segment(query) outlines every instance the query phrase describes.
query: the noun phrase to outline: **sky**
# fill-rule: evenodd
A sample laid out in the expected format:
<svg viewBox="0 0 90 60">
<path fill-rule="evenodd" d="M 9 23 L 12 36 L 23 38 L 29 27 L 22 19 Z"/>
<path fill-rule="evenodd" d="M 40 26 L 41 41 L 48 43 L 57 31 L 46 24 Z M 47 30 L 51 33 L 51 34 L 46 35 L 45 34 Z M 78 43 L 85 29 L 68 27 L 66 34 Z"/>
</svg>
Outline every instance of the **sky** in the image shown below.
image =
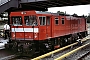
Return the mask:
<svg viewBox="0 0 90 60">
<path fill-rule="evenodd" d="M 86 5 L 82 5 L 70 6 L 58 7 L 54 7 L 48 8 L 48 12 L 50 12 L 57 13 L 55 12 L 60 11 L 65 12 L 65 10 L 67 14 L 71 14 L 71 15 L 75 13 L 80 16 L 84 14 L 84 15 L 88 15 L 89 12 L 90 14 L 90 4 Z"/>
</svg>

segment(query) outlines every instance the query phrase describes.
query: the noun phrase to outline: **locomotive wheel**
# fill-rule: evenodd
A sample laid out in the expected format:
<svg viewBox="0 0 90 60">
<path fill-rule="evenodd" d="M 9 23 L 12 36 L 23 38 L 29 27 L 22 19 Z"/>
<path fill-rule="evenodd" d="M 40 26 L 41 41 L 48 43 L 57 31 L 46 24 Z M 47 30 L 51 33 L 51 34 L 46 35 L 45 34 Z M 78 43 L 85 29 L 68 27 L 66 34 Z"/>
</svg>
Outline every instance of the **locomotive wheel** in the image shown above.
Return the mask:
<svg viewBox="0 0 90 60">
<path fill-rule="evenodd" d="M 9 50 L 7 49 L 9 49 L 9 44 L 5 44 L 5 49 Z"/>
<path fill-rule="evenodd" d="M 85 37 L 88 35 L 86 31 L 85 33 Z"/>
<path fill-rule="evenodd" d="M 36 51 L 35 52 L 36 49 L 33 45 L 32 47 L 30 46 L 28 51 L 30 55 L 34 55 Z"/>
<path fill-rule="evenodd" d="M 65 41 L 63 37 L 61 37 L 60 40 L 61 44 L 60 42 L 60 45 L 62 48 L 65 44 L 64 45 Z"/>
<path fill-rule="evenodd" d="M 39 51 L 40 55 L 45 54 L 47 51 L 48 53 L 48 50 L 45 45 L 46 44 L 41 44 L 40 47 Z"/>
<path fill-rule="evenodd" d="M 84 32 L 84 37 L 86 37 L 88 35 L 87 32 Z"/>
<path fill-rule="evenodd" d="M 33 47 L 28 47 L 28 49 L 23 49 L 23 51 L 22 55 L 25 56 L 30 56 L 34 57 L 35 53 L 35 48 L 34 47 L 32 48 Z"/>
<path fill-rule="evenodd" d="M 25 56 L 34 56 L 35 54 L 36 47 L 35 49 L 34 45 L 22 45 L 22 44 L 18 46 L 18 51 L 20 55 Z"/>
<path fill-rule="evenodd" d="M 72 37 L 69 37 L 68 40 L 68 44 L 71 44 L 72 42 Z"/>
<path fill-rule="evenodd" d="M 65 46 L 68 45 L 68 39 L 66 38 L 64 38 L 65 44 Z"/>
<path fill-rule="evenodd" d="M 41 48 L 40 49 L 40 55 L 44 54 L 45 52 L 45 50 Z"/>
</svg>

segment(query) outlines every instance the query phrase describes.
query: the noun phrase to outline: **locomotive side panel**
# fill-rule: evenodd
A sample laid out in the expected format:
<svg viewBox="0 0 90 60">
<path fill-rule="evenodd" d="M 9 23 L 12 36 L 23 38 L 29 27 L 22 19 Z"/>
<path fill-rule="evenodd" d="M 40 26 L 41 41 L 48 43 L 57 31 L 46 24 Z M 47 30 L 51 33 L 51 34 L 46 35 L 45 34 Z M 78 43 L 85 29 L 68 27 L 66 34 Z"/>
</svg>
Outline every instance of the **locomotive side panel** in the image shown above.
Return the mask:
<svg viewBox="0 0 90 60">
<path fill-rule="evenodd" d="M 71 33 L 71 19 L 66 17 L 69 17 L 67 16 L 65 17 L 66 21 L 65 20 L 66 27 L 65 25 L 66 31 L 66 35 L 72 34 Z"/>
<path fill-rule="evenodd" d="M 73 17 L 72 16 L 71 23 L 71 33 L 73 34 L 79 32 L 77 30 L 78 26 L 77 23 L 77 19 L 76 19 Z"/>
<path fill-rule="evenodd" d="M 59 24 L 60 28 L 60 32 L 59 35 L 64 36 L 62 35 L 66 35 L 67 30 L 66 32 L 66 21 L 65 16 L 60 16 L 60 24 L 59 22 L 60 26 Z"/>
<path fill-rule="evenodd" d="M 54 21 L 53 25 L 54 31 L 54 37 L 58 37 L 59 35 L 59 28 L 60 30 L 59 23 L 59 16 L 54 16 L 53 22 Z"/>
<path fill-rule="evenodd" d="M 83 17 L 82 19 L 82 25 L 81 23 L 82 27 L 82 31 L 86 31 L 86 23 L 85 25 L 86 21 Z"/>
<path fill-rule="evenodd" d="M 79 32 L 84 32 L 85 30 L 85 19 L 81 18 L 78 19 L 78 24 Z"/>
<path fill-rule="evenodd" d="M 53 25 L 54 37 L 57 37 L 67 35 L 71 33 L 71 28 L 70 24 L 71 26 L 70 18 L 68 21 L 65 16 L 55 16 L 53 22 L 54 22 Z M 56 17 L 56 21 L 55 19 Z"/>
<path fill-rule="evenodd" d="M 39 14 L 41 13 L 37 14 L 38 19 L 39 23 L 38 28 L 39 26 L 39 40 L 45 40 L 51 38 L 52 38 L 52 30 L 51 32 L 52 28 L 51 25 L 52 27 L 52 16 L 49 14 Z M 42 37 L 41 38 L 41 36 L 42 36 Z"/>
</svg>

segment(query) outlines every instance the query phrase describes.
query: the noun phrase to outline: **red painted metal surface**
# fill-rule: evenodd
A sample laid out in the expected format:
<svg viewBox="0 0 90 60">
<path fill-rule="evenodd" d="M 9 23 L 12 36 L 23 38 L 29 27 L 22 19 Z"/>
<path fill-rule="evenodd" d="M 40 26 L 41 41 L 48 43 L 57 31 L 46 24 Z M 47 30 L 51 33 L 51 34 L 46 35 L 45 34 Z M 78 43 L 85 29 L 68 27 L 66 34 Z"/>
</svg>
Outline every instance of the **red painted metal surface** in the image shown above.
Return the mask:
<svg viewBox="0 0 90 60">
<path fill-rule="evenodd" d="M 56 15 L 49 13 L 45 14 L 47 13 L 39 13 L 39 14 L 35 12 L 37 11 L 21 11 L 23 12 L 19 11 L 21 12 L 11 12 L 10 17 L 15 16 L 21 16 L 22 18 L 22 26 L 15 26 L 11 25 L 11 34 L 11 38 L 22 39 L 27 39 L 31 40 L 29 39 L 34 40 L 46 40 L 47 39 L 56 37 L 61 36 L 72 34 L 80 32 L 86 31 L 85 19 L 80 17 L 67 16 L 57 15 Z M 37 18 L 38 25 L 33 27 L 34 26 L 27 26 L 25 25 L 24 16 L 29 16 L 30 15 L 35 15 Z M 48 17 L 46 16 L 50 17 L 50 26 L 49 24 L 48 26 L 46 22 L 46 25 L 41 26 L 40 23 L 40 19 L 37 17 L 42 16 Z M 20 32 L 13 31 L 15 32 L 12 32 L 12 27 L 14 31 L 14 28 L 17 28 L 17 31 L 20 27 L 21 28 L 23 32 L 18 31 Z M 23 31 L 24 28 L 25 30 L 25 28 L 29 29 L 29 28 L 33 30 L 31 32 L 30 33 L 28 29 L 28 32 Z M 59 20 L 58 19 L 58 24 L 55 24 L 55 20 L 56 16 Z M 62 20 L 60 19 L 64 18 L 64 24 L 62 24 Z M 37 29 L 37 32 L 34 32 L 33 28 L 34 29 Z M 12 18 L 11 20 L 11 24 L 12 24 Z M 47 21 L 47 19 L 45 20 Z"/>
</svg>

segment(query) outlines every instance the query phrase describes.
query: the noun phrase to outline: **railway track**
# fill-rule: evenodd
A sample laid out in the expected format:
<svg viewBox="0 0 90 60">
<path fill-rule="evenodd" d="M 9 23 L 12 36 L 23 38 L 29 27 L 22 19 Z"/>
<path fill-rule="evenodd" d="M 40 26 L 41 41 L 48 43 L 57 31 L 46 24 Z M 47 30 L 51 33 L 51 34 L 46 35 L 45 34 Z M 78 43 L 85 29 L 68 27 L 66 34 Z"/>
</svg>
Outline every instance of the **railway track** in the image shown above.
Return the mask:
<svg viewBox="0 0 90 60">
<path fill-rule="evenodd" d="M 90 53 L 88 53 L 82 57 L 81 60 L 90 60 Z"/>
<path fill-rule="evenodd" d="M 51 55 L 47 56 L 48 57 L 42 58 L 42 60 L 53 60 L 79 47 L 81 47 L 77 45 L 77 42 L 72 44 L 74 46 L 70 46 L 68 48 L 66 48 L 64 50 L 62 50 L 60 52 L 52 53 Z M 31 59 L 31 57 L 28 57 L 28 56 L 19 56 L 15 54 L 7 55 L 7 56 L 0 58 L 0 60 L 37 60 L 37 59 Z M 89 53 L 89 51 L 87 49 L 85 50 L 86 53 L 82 56 L 77 59 L 81 59 L 85 55 L 86 57 L 87 53 Z M 83 42 L 83 45 L 87 43 L 90 42 L 89 38 L 87 41 L 83 39 L 84 42 Z M 65 58 L 66 60 L 69 59 L 70 60 L 71 59 L 70 56 L 72 56 L 72 55 L 76 55 L 76 54 L 73 54 L 69 56 L 69 58 L 67 57 L 67 59 Z M 62 49 L 65 47 L 61 48 Z M 74 45 L 74 44 L 76 44 Z M 86 49 L 84 48 L 84 49 Z M 86 39 L 86 38 L 85 38 Z M 89 49 L 90 50 L 90 49 Z M 78 54 L 77 55 L 78 55 Z M 69 58 L 70 58 L 70 59 Z"/>
<path fill-rule="evenodd" d="M 63 50 L 60 50 L 60 52 L 57 52 L 53 53 L 54 51 L 49 53 L 51 53 L 51 54 L 48 53 L 41 56 L 37 57 L 31 60 L 41 60 L 39 59 L 46 60 L 54 60 L 59 57 L 71 51 L 80 47 L 81 46 L 79 46 L 76 44 L 72 46 Z M 89 42 L 90 42 L 89 38 L 86 42 L 85 39 L 86 38 L 82 39 L 84 41 L 82 45 L 84 45 L 88 43 Z M 83 51 L 83 55 L 86 51 L 87 53 L 90 51 L 86 50 L 85 51 L 84 53 Z M 74 60 L 76 58 L 72 59 Z M 62 48 L 61 47 L 61 49 L 62 49 Z M 89 50 L 90 50 L 90 49 L 89 48 Z M 72 55 L 73 55 L 73 54 L 72 53 Z M 47 55 L 49 56 L 46 56 Z M 70 56 L 71 56 L 71 55 L 70 54 Z M 66 58 L 66 60 L 67 60 L 67 59 Z M 69 60 L 70 60 L 70 59 L 69 58 Z"/>
<path fill-rule="evenodd" d="M 79 58 L 76 60 L 87 60 L 88 57 L 90 57 L 89 54 L 90 56 L 90 51 L 84 54 Z M 89 60 L 90 60 L 90 58 L 88 59 Z"/>
<path fill-rule="evenodd" d="M 64 57 L 66 58 L 62 60 L 73 60 L 71 59 L 75 60 L 79 59 L 81 57 L 89 52 L 90 52 L 90 51 L 84 48 L 82 49 L 84 50 L 79 50 L 81 51 L 74 53 L 76 54 L 71 54 L 70 57 Z M 57 53 L 53 55 L 53 57 L 47 59 L 50 60 L 56 60 L 54 59 L 58 60 L 60 59 L 56 59 L 59 57 L 67 53 L 68 54 L 66 55 L 70 55 L 68 53 L 71 52 L 71 51 L 79 48 L 79 46 L 74 46 L 74 47 L 69 49 L 69 48 Z M 46 60 L 47 58 L 43 59 L 41 60 Z M 83 43 L 84 46 L 86 43 Z M 89 40 L 88 42 L 90 42 Z M 89 49 L 90 49 L 90 48 L 89 47 Z M 80 53 L 79 54 L 79 52 L 80 52 Z M 73 56 L 73 57 L 72 58 L 72 56 Z M 78 57 L 78 58 L 77 59 L 77 57 Z"/>
<path fill-rule="evenodd" d="M 90 52 L 89 48 L 90 50 L 90 48 L 87 47 L 90 47 L 89 44 L 90 46 L 90 42 L 86 44 L 84 44 L 84 45 L 77 48 L 63 55 L 59 56 L 60 57 L 53 59 L 56 60 L 78 60 L 78 59 L 83 57 L 81 56 L 83 56 L 89 52 Z"/>
</svg>

